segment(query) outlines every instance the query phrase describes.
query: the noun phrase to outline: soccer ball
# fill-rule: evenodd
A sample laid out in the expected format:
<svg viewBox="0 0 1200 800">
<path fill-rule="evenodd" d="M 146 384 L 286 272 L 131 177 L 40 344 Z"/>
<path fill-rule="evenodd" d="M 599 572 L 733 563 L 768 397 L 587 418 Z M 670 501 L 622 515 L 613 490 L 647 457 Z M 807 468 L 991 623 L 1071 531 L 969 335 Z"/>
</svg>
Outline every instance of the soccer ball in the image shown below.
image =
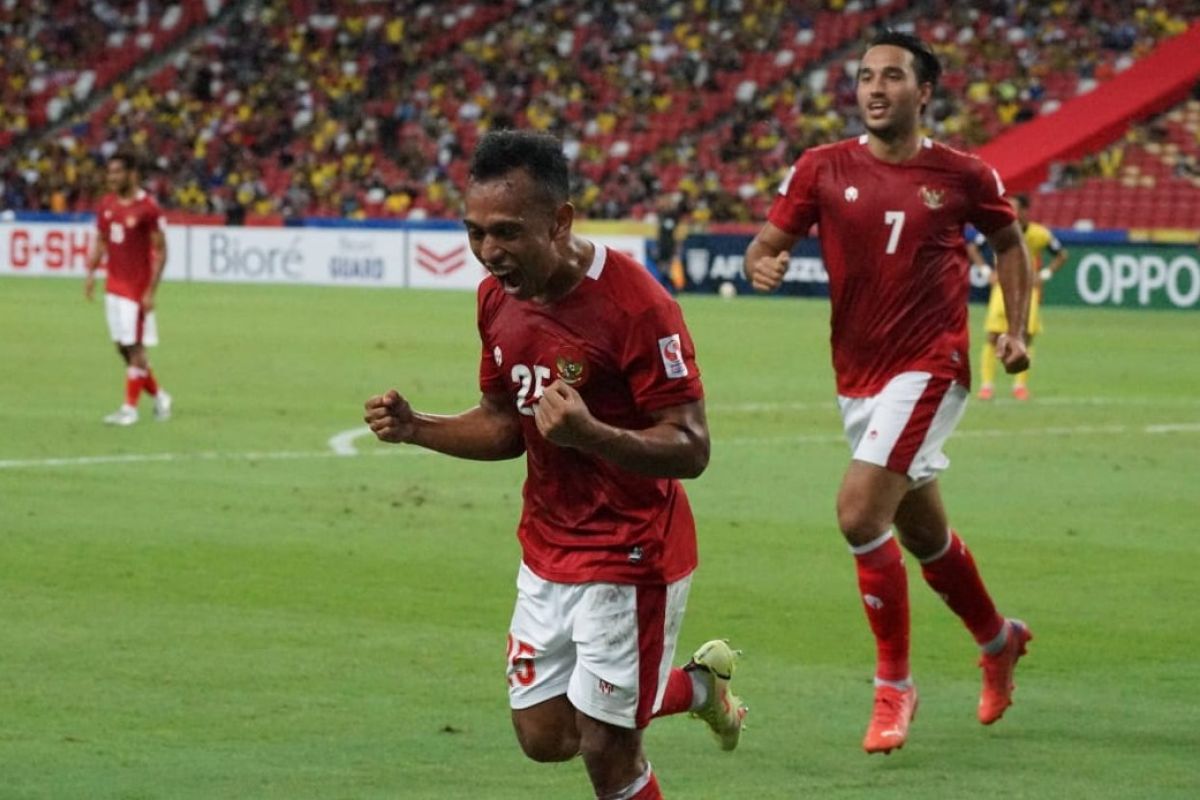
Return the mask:
<svg viewBox="0 0 1200 800">
<path fill-rule="evenodd" d="M 735 284 L 729 281 L 725 281 L 720 284 L 718 288 L 718 293 L 721 298 L 728 300 L 736 296 L 737 290 Z"/>
</svg>

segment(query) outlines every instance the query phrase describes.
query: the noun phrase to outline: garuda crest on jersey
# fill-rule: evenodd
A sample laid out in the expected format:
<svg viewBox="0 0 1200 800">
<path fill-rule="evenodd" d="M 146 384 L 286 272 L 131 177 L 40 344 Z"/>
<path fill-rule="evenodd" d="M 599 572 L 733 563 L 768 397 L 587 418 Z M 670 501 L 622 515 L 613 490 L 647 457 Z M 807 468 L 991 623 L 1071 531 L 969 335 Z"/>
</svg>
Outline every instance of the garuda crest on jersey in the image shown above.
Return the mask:
<svg viewBox="0 0 1200 800">
<path fill-rule="evenodd" d="M 929 209 L 934 210 L 941 208 L 944 204 L 945 190 L 935 190 L 923 185 L 920 188 L 918 193 L 923 202 Z"/>
<path fill-rule="evenodd" d="M 588 376 L 588 369 L 585 356 L 578 348 L 571 345 L 563 345 L 556 357 L 556 368 L 560 379 L 566 384 L 577 387 L 583 383 Z"/>
</svg>

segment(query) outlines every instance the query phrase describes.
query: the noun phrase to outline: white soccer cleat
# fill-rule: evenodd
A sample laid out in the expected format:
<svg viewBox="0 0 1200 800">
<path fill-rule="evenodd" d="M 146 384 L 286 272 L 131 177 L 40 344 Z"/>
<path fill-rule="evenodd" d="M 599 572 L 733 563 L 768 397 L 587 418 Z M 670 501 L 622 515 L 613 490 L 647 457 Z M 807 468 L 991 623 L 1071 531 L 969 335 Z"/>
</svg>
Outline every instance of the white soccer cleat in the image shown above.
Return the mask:
<svg viewBox="0 0 1200 800">
<path fill-rule="evenodd" d="M 130 426 L 136 423 L 139 419 L 139 415 L 136 408 L 128 405 L 122 405 L 118 410 L 104 417 L 103 422 L 108 425 L 125 426 Z"/>
<path fill-rule="evenodd" d="M 698 649 L 684 669 L 703 676 L 708 684 L 708 696 L 705 705 L 696 711 L 691 712 L 691 716 L 703 720 L 709 727 L 716 738 L 722 750 L 731 751 L 737 747 L 748 709 L 741 699 L 730 691 L 730 684 L 737 658 L 741 653 L 730 648 L 725 640 L 712 640 L 704 644 Z"/>
<path fill-rule="evenodd" d="M 154 414 L 157 421 L 164 421 L 170 419 L 172 408 L 172 398 L 165 390 L 160 389 L 154 398 Z"/>
</svg>

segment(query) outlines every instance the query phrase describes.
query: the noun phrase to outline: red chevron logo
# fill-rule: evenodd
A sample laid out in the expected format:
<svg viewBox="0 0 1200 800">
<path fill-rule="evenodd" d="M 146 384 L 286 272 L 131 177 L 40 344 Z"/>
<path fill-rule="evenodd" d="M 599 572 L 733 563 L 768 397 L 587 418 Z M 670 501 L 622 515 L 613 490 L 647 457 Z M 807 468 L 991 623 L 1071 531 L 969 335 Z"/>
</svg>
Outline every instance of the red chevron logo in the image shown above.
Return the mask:
<svg viewBox="0 0 1200 800">
<path fill-rule="evenodd" d="M 435 275 L 442 276 L 451 274 L 466 265 L 467 261 L 465 256 L 466 246 L 461 245 L 448 252 L 442 253 L 437 252 L 423 245 L 418 244 L 416 248 L 416 262 L 418 266 Z"/>
</svg>

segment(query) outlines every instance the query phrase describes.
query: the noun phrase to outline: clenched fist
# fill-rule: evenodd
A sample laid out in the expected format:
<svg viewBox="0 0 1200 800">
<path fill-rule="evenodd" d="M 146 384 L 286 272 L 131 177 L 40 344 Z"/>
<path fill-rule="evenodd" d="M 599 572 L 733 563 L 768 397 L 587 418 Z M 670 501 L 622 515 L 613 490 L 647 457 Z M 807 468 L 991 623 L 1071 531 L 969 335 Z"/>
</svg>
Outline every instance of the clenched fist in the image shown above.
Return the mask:
<svg viewBox="0 0 1200 800">
<path fill-rule="evenodd" d="M 393 388 L 385 394 L 372 397 L 366 401 L 364 419 L 374 434 L 382 441 L 394 443 L 407 443 L 412 441 L 416 430 L 415 415 L 409 403 Z"/>
<path fill-rule="evenodd" d="M 586 444 L 591 438 L 595 421 L 580 394 L 573 388 L 561 380 L 556 380 L 545 389 L 543 395 L 534 407 L 534 418 L 539 431 L 548 440 L 560 446 L 578 447 Z"/>
</svg>

